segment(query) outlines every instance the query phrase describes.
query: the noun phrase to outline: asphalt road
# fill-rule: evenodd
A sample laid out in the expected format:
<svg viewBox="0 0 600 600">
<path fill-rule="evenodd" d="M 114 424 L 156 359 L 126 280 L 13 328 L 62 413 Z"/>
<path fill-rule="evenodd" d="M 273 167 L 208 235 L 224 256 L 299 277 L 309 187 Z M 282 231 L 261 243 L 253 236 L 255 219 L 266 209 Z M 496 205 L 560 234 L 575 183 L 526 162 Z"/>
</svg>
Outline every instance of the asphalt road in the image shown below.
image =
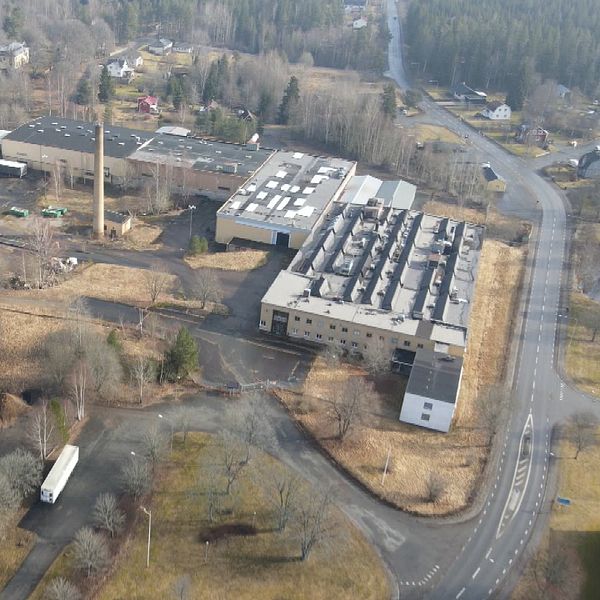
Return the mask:
<svg viewBox="0 0 600 600">
<path fill-rule="evenodd" d="M 526 163 L 479 134 L 432 101 L 425 99 L 421 106 L 436 121 L 468 139 L 473 147 L 492 162 L 512 186 L 517 185 L 526 192 L 532 205 L 537 203 L 542 212 L 537 233 L 537 245 L 531 269 L 531 281 L 519 344 L 518 368 L 514 380 L 510 424 L 505 434 L 500 465 L 492 488 L 466 542 L 457 554 L 454 564 L 442 576 L 438 584 L 428 597 L 443 599 L 451 598 L 478 599 L 490 597 L 502 588 L 513 568 L 522 563 L 525 550 L 537 527 L 545 524 L 546 496 L 553 426 L 570 413 L 569 407 L 586 405 L 590 400 L 563 385 L 555 367 L 557 354 L 555 345 L 558 335 L 560 293 L 564 269 L 567 226 L 563 198 L 557 190 L 533 171 L 544 164 L 539 160 Z M 395 0 L 388 0 L 388 14 L 392 39 L 390 45 L 390 74 L 401 87 L 409 87 L 409 82 L 403 67 L 401 28 L 393 17 L 396 13 Z"/>
</svg>

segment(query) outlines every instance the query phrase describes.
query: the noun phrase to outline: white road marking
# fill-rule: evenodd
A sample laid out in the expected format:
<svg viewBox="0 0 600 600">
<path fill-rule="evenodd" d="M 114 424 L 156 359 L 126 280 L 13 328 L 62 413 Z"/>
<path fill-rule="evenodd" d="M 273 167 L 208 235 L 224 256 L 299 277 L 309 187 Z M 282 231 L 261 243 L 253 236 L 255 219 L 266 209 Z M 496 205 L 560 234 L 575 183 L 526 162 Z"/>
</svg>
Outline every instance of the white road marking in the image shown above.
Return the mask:
<svg viewBox="0 0 600 600">
<path fill-rule="evenodd" d="M 464 593 L 466 588 L 464 586 L 458 593 L 456 596 L 456 599 L 460 598 L 463 594 Z"/>
</svg>

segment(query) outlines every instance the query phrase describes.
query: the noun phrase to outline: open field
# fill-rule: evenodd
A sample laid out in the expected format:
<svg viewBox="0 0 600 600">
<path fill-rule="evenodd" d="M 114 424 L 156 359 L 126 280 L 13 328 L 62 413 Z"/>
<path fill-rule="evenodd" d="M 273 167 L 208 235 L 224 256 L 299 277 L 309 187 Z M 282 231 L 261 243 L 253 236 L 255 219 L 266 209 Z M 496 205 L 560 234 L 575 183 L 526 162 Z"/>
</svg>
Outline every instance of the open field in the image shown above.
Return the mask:
<svg viewBox="0 0 600 600">
<path fill-rule="evenodd" d="M 550 521 L 549 533 L 545 538 L 534 560 L 530 562 L 513 596 L 513 600 L 528 600 L 532 598 L 555 600 L 594 600 L 600 597 L 600 573 L 597 567 L 597 562 L 600 551 L 600 481 L 597 475 L 600 465 L 600 448 L 598 444 L 581 452 L 577 460 L 573 459 L 577 448 L 567 440 L 562 439 L 558 455 L 560 473 L 558 494 L 571 500 L 572 504 L 568 507 L 553 506 Z M 561 555 L 564 561 L 556 561 L 553 571 L 558 573 L 559 584 L 550 585 L 548 590 L 539 590 L 546 585 L 543 569 L 545 558 L 548 554 L 551 557 Z M 596 430 L 596 438 L 600 439 L 600 430 Z M 536 565 L 538 571 L 536 583 L 535 573 Z"/>
<path fill-rule="evenodd" d="M 246 250 L 242 251 L 236 251 L 216 253 L 208 253 L 196 256 L 187 256 L 184 260 L 192 269 L 207 268 L 236 271 L 248 271 L 256 269 L 266 264 L 269 256 L 269 252 L 264 250 Z"/>
<path fill-rule="evenodd" d="M 214 439 L 204 434 L 189 434 L 185 448 L 180 440 L 176 440 L 173 454 L 161 470 L 150 505 L 153 521 L 150 569 L 145 570 L 147 531 L 147 520 L 142 514 L 130 537 L 125 542 L 112 573 L 95 597 L 101 599 L 122 600 L 162 599 L 171 597 L 174 582 L 185 573 L 190 576 L 190 598 L 281 599 L 307 598 L 328 600 L 347 596 L 350 590 L 353 597 L 377 600 L 390 597 L 387 578 L 379 559 L 359 532 L 336 509 L 332 513 L 330 525 L 335 533 L 327 547 L 317 546 L 307 561 L 298 561 L 299 547 L 292 523 L 281 533 L 274 530 L 274 517 L 258 474 L 273 468 L 282 468 L 281 464 L 265 454 L 259 454 L 242 473 L 236 492 L 221 498 L 221 510 L 213 524 L 207 519 L 206 480 L 201 475 L 213 462 L 218 448 Z M 76 580 L 71 564 L 69 549 L 50 569 L 32 599 L 38 599 L 47 581 L 59 573 Z M 205 539 L 212 539 L 206 553 Z"/>
<path fill-rule="evenodd" d="M 590 324 L 589 316 L 594 313 L 598 314 L 600 319 L 600 304 L 581 293 L 573 292 L 570 297 L 570 308 L 565 364 L 569 377 L 578 388 L 588 393 L 595 395 L 600 394 L 600 334 L 594 340 L 594 332 Z"/>
<path fill-rule="evenodd" d="M 65 308 L 78 297 L 88 297 L 145 307 L 151 306 L 151 299 L 149 287 L 151 279 L 159 278 L 164 281 L 163 290 L 157 299 L 157 303 L 165 303 L 187 309 L 200 309 L 201 305 L 199 301 L 185 299 L 181 290 L 178 278 L 170 274 L 152 271 L 145 269 L 99 263 L 81 267 L 63 282 L 51 288 L 40 290 L 12 290 L 5 292 L 6 296 L 22 298 L 26 301 L 30 298 L 40 299 L 44 298 L 53 303 L 62 303 Z M 207 309 L 211 308 L 207 303 Z"/>
<path fill-rule="evenodd" d="M 454 425 L 449 434 L 437 433 L 400 423 L 398 417 L 405 383 L 403 378 L 393 376 L 395 380 L 382 387 L 376 404 L 363 412 L 361 421 L 349 438 L 342 443 L 335 438 L 333 425 L 328 416 L 327 387 L 360 372 L 345 366 L 334 371 L 322 360 L 317 360 L 308 377 L 304 397 L 283 391 L 278 394 L 295 416 L 315 437 L 328 453 L 369 488 L 402 509 L 425 515 L 446 515 L 461 511 L 469 505 L 475 493 L 487 459 L 489 435 L 484 423 L 480 421 L 482 412 L 477 404 L 486 400 L 486 389 L 502 380 L 505 368 L 506 354 L 514 324 L 526 253 L 525 249 L 508 246 L 498 241 L 489 239 L 484 242 L 477 282 L 462 384 Z M 437 503 L 426 502 L 426 481 L 432 471 L 444 478 L 445 492 Z M 391 470 L 382 486 L 381 480 L 388 449 L 391 449 Z"/>
<path fill-rule="evenodd" d="M 455 144 L 464 144 L 464 140 L 459 136 L 445 127 L 437 125 L 425 124 L 418 124 L 410 130 L 415 132 L 415 139 L 420 142 L 434 142 L 436 141 Z"/>
<path fill-rule="evenodd" d="M 2 538 L 0 545 L 0 590 L 2 590 L 6 584 L 12 577 L 29 552 L 33 545 L 35 540 L 35 534 L 29 531 L 19 528 L 17 524 L 27 510 L 23 509 L 18 513 L 13 527 L 9 527 L 4 538 Z"/>
</svg>

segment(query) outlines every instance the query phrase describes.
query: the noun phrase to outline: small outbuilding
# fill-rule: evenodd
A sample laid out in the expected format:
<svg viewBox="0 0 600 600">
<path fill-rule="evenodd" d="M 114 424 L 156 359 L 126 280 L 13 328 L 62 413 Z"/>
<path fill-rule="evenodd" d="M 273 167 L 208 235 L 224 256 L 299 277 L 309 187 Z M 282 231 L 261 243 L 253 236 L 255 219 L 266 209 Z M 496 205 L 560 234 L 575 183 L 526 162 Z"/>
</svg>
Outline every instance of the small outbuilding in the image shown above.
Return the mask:
<svg viewBox="0 0 600 600">
<path fill-rule="evenodd" d="M 158 98 L 153 96 L 145 96 L 137 99 L 137 106 L 138 112 L 142 113 L 151 114 L 159 114 L 158 102 Z"/>
<path fill-rule="evenodd" d="M 489 191 L 502 193 L 506 191 L 506 181 L 496 173 L 489 163 L 484 163 L 482 166 L 482 171 L 486 184 L 486 189 Z"/>
<path fill-rule="evenodd" d="M 173 48 L 173 42 L 165 38 L 162 38 L 150 43 L 148 47 L 148 51 L 152 54 L 160 56 L 170 54 Z"/>
<path fill-rule="evenodd" d="M 121 237 L 132 228 L 132 217 L 131 215 L 109 210 L 104 210 L 104 223 L 105 235 L 108 235 L 112 239 Z"/>
</svg>

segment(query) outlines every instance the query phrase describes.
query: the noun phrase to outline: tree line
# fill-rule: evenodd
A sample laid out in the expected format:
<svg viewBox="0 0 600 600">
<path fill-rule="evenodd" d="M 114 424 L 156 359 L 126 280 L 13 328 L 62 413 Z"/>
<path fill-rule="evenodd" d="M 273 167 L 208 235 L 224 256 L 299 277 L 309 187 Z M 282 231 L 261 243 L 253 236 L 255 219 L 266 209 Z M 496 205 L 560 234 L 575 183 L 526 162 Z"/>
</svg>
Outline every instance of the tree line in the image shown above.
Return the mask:
<svg viewBox="0 0 600 600">
<path fill-rule="evenodd" d="M 567 0 L 506 0 L 500 3 L 489 0 L 417 0 L 410 4 L 405 28 L 410 60 L 421 70 L 428 73 L 445 85 L 464 80 L 475 87 L 509 89 L 520 85 L 524 76 L 529 78 L 536 72 L 544 79 L 554 79 L 569 87 L 578 87 L 586 94 L 595 94 L 600 78 L 600 14 L 595 0 L 581 0 L 574 2 Z"/>
</svg>

